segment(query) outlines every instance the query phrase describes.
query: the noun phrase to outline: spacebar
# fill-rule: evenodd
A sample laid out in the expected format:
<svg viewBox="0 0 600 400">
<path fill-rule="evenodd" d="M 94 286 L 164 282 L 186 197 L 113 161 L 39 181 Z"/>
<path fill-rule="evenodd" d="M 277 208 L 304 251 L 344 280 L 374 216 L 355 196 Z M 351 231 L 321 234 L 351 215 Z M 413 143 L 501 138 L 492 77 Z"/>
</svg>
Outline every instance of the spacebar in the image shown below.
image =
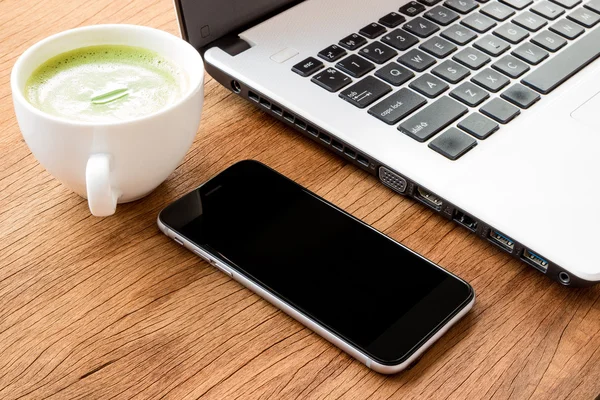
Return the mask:
<svg viewBox="0 0 600 400">
<path fill-rule="evenodd" d="M 530 74 L 521 81 L 526 85 L 534 89 L 543 94 L 548 94 L 564 82 L 600 56 L 600 29 L 595 29 L 587 35 L 577 40 Z"/>
</svg>

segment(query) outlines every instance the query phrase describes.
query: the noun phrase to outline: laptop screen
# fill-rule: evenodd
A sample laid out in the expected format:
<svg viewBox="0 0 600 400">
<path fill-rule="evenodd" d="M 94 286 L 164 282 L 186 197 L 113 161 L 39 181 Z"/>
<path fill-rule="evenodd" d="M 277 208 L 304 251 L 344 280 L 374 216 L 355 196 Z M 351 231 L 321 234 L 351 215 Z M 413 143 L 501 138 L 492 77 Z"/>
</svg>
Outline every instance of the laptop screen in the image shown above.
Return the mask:
<svg viewBox="0 0 600 400">
<path fill-rule="evenodd" d="M 177 10 L 183 38 L 199 50 L 220 38 L 236 31 L 253 25 L 303 1 L 301 0 L 175 0 Z"/>
</svg>

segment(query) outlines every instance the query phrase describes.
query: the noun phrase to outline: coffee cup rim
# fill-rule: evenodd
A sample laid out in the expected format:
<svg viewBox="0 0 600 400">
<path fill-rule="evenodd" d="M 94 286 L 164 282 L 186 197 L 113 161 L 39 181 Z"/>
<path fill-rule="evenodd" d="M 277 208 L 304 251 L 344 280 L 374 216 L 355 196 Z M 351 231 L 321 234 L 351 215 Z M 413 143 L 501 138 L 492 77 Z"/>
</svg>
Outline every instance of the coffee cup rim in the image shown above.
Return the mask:
<svg viewBox="0 0 600 400">
<path fill-rule="evenodd" d="M 24 51 L 19 57 L 12 68 L 11 75 L 11 90 L 15 100 L 20 102 L 31 112 L 44 118 L 74 126 L 91 127 L 101 127 L 120 126 L 132 124 L 151 119 L 169 112 L 178 107 L 192 97 L 203 86 L 205 70 L 201 55 L 192 45 L 180 38 L 168 32 L 151 27 L 131 24 L 94 24 L 75 28 L 63 31 L 49 36 L 39 41 Z M 108 29 L 141 30 L 155 35 L 159 35 L 177 42 L 190 50 L 194 51 L 189 53 L 198 58 L 198 72 L 199 79 L 192 79 L 197 83 L 191 86 L 183 96 L 173 103 L 152 113 L 134 118 L 117 121 L 110 121 L 102 122 L 74 120 L 60 116 L 53 115 L 39 109 L 34 106 L 26 99 L 22 89 L 18 83 L 18 76 L 26 60 L 37 51 L 51 42 L 66 36 L 75 34 L 82 31 L 99 30 L 105 30 Z"/>
</svg>

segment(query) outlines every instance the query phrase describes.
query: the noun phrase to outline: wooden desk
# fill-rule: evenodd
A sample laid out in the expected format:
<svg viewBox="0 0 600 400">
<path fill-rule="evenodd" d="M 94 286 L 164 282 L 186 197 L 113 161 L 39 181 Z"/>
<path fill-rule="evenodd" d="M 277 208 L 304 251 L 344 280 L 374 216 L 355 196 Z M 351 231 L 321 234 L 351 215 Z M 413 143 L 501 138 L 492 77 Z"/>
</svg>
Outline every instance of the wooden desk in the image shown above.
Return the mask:
<svg viewBox="0 0 600 400">
<path fill-rule="evenodd" d="M 59 184 L 36 162 L 22 139 L 13 113 L 9 83 L 10 69 L 21 51 L 48 35 L 85 24 L 128 23 L 153 26 L 177 34 L 177 26 L 171 0 L 90 0 L 0 0 L 0 246 L 0 399 L 33 398 L 176 398 L 320 398 L 545 399 L 553 398 L 594 399 L 600 392 L 600 286 L 581 290 L 564 288 L 411 200 L 404 199 L 378 184 L 376 180 L 303 138 L 208 79 L 203 120 L 197 139 L 182 165 L 154 193 L 139 202 L 119 206 L 116 216 L 101 219 L 90 216 L 86 201 Z M 155 225 L 158 210 L 232 163 L 247 158 L 259 159 L 472 283 L 478 296 L 473 311 L 442 338 L 413 369 L 388 378 L 369 370 L 161 234 Z"/>
</svg>

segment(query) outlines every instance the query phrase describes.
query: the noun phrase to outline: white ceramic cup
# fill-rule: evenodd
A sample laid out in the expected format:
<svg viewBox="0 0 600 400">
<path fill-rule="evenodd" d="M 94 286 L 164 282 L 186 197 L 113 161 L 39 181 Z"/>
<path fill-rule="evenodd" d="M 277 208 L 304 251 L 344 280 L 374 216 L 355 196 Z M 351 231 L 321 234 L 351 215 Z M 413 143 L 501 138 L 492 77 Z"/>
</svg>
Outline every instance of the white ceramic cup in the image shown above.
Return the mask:
<svg viewBox="0 0 600 400">
<path fill-rule="evenodd" d="M 199 126 L 203 100 L 204 66 L 200 55 L 190 44 L 166 32 L 147 27 L 117 24 L 113 25 L 100 25 L 77 28 L 51 36 L 37 43 L 24 52 L 14 65 L 11 76 L 11 87 L 15 111 L 20 129 L 26 142 L 36 159 L 56 178 L 76 193 L 88 200 L 90 210 L 94 216 L 107 216 L 114 213 L 117 204 L 136 200 L 148 194 L 164 181 L 177 167 L 191 146 Z M 74 121 L 42 112 L 27 101 L 24 95 L 24 88 L 27 80 L 36 68 L 48 59 L 61 53 L 82 47 L 107 44 L 135 46 L 153 50 L 179 66 L 187 76 L 187 90 L 177 102 L 152 114 L 121 122 L 99 123 Z"/>
</svg>

